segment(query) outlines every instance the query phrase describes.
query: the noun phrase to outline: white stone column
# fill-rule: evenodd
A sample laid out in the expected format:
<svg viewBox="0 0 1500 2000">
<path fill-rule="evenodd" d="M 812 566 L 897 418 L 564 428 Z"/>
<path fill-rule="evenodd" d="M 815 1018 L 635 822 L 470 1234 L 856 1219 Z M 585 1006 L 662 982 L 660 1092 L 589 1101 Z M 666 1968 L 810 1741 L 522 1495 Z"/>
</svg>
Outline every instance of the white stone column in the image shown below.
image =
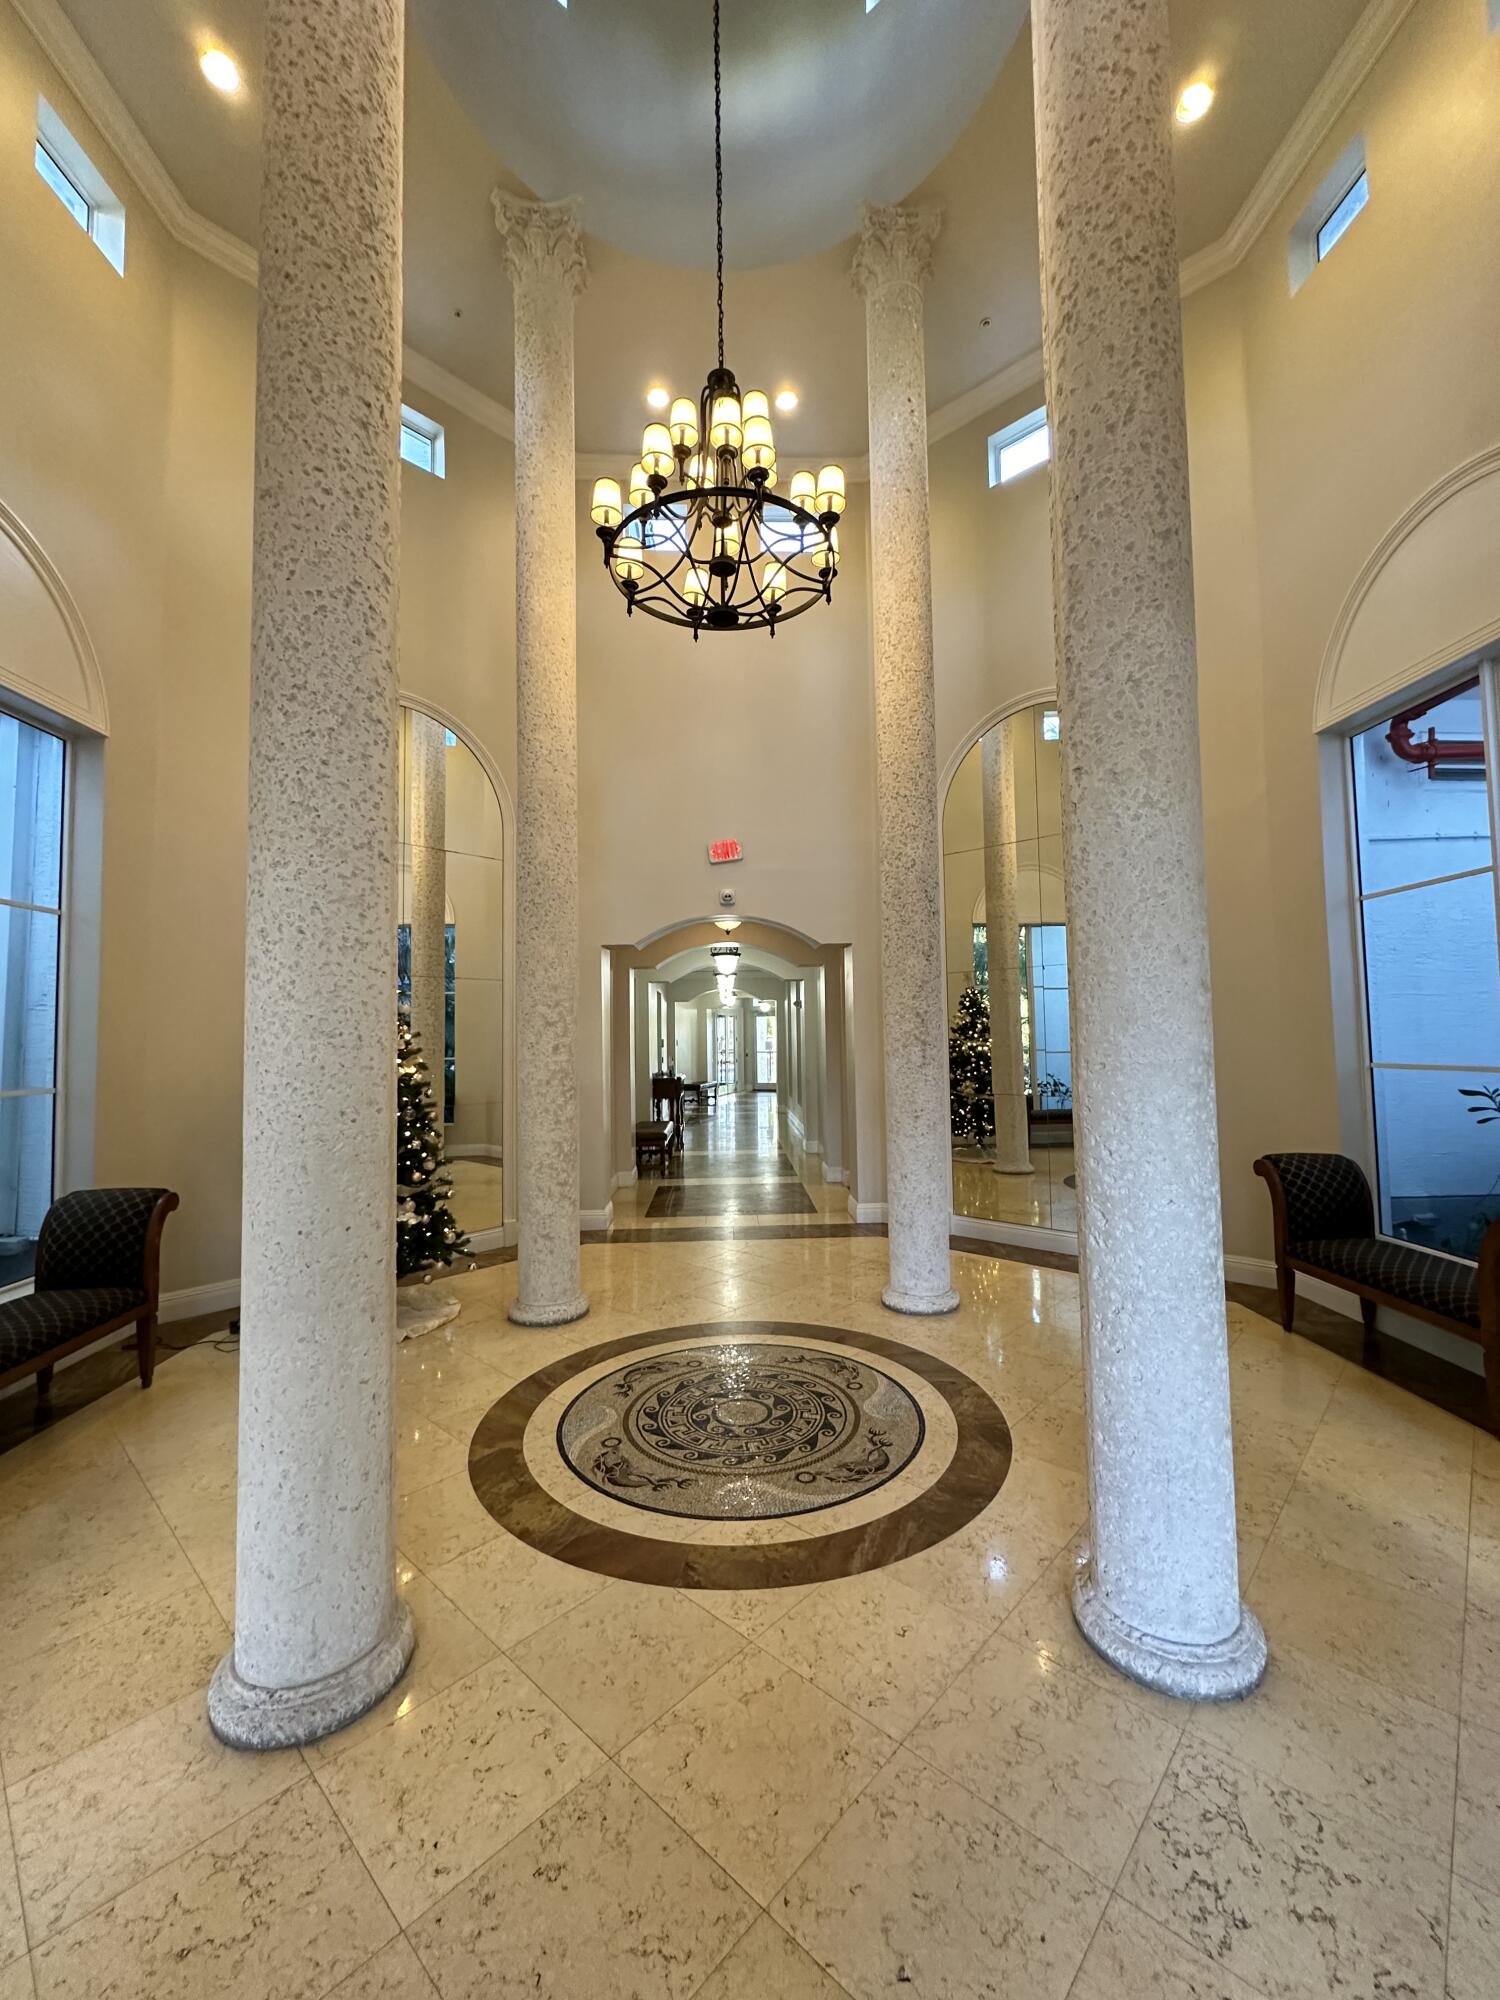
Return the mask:
<svg viewBox="0 0 1500 2000">
<path fill-rule="evenodd" d="M 1077 1622 L 1096 1649 L 1133 1678 L 1183 1698 L 1232 1698 L 1254 1687 L 1265 1667 L 1265 1635 L 1239 1598 L 1205 895 L 1192 568 L 1171 130 L 1167 0 L 1032 0 L 1048 410 L 1053 432 L 1052 527 L 1062 747 L 1093 1554 L 1074 1591 Z"/>
<path fill-rule="evenodd" d="M 446 1025 L 446 730 L 444 725 L 420 710 L 407 710 L 407 743 L 411 904 L 410 919 L 411 1026 L 421 1046 L 441 1121 Z"/>
<path fill-rule="evenodd" d="M 521 1325 L 554 1325 L 577 1320 L 589 1310 L 580 1277 L 577 1053 L 579 976 L 574 301 L 587 276 L 575 202 L 536 203 L 495 191 L 492 200 L 514 297 L 517 615 L 517 890 L 516 894 L 518 1289 L 508 1317 Z"/>
<path fill-rule="evenodd" d="M 267 0 L 253 551 L 237 1579 L 234 1641 L 208 1691 L 209 1720 L 222 1739 L 248 1749 L 307 1743 L 355 1719 L 399 1679 L 414 1645 L 410 1616 L 394 1590 L 393 1461 L 395 1012 L 392 975 L 397 847 L 398 400 L 401 392 L 402 0 L 310 7 L 302 0 Z"/>
<path fill-rule="evenodd" d="M 1006 718 L 982 738 L 983 833 L 985 852 L 985 907 L 988 948 L 988 994 L 995 1129 L 995 1171 L 1008 1174 L 1029 1174 L 1032 1170 L 1021 1029 L 1016 789 L 1015 718 Z"/>
<path fill-rule="evenodd" d="M 881 951 L 890 1280 L 883 1294 L 886 1306 L 906 1314 L 941 1314 L 957 1308 L 949 1250 L 952 1185 L 935 729 L 923 289 L 941 219 L 936 210 L 867 206 L 853 269 L 854 282 L 866 300 L 877 787 L 880 855 Z"/>
</svg>

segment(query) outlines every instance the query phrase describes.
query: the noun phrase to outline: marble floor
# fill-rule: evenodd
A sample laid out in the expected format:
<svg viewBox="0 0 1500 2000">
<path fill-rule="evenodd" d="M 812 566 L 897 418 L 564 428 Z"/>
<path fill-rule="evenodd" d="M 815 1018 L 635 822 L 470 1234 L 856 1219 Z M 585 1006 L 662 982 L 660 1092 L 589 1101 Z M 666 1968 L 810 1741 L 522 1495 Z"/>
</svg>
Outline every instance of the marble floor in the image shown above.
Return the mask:
<svg viewBox="0 0 1500 2000">
<path fill-rule="evenodd" d="M 203 1692 L 232 1620 L 236 1355 L 208 1342 L 163 1360 L 150 1393 L 127 1385 L 0 1458 L 0 1562 L 7 1626 L 0 1662 L 0 2000 L 785 2000 L 1493 2000 L 1500 1991 L 1500 1443 L 1235 1304 L 1229 1307 L 1244 1588 L 1270 1634 L 1272 1666 L 1253 1698 L 1221 1708 L 1174 1704 L 1122 1680 L 1085 1647 L 1069 1616 L 1068 1583 L 1088 1539 L 1076 1278 L 978 1254 L 954 1258 L 962 1308 L 942 1322 L 897 1321 L 878 1304 L 886 1251 L 878 1235 L 817 1233 L 807 1219 L 644 1223 L 649 1186 L 615 1240 L 584 1246 L 589 1318 L 559 1332 L 511 1327 L 512 1264 L 447 1278 L 461 1317 L 399 1353 L 398 1578 L 420 1635 L 408 1676 L 372 1714 L 308 1752 L 239 1755 L 210 1737 Z M 818 1511 L 747 1522 L 650 1511 L 573 1472 L 556 1445 L 561 1417 L 582 1389 L 627 1396 L 626 1360 L 700 1362 L 704 1348 L 821 1358 L 819 1381 L 849 1382 L 869 1355 L 924 1421 L 902 1433 L 893 1476 Z M 514 1425 L 536 1493 L 579 1524 L 551 1555 L 484 1467 L 502 1425 Z M 717 1413 L 745 1425 L 773 1398 L 757 1373 Z M 882 1383 L 861 1378 L 861 1421 L 888 1423 Z M 742 1129 L 717 1150 L 728 1181 L 748 1171 Z M 942 1504 L 969 1518 L 923 1543 Z M 985 1468 L 954 1486 L 983 1432 Z"/>
<path fill-rule="evenodd" d="M 1030 1174 L 996 1174 L 990 1159 L 968 1150 L 955 1150 L 953 1162 L 953 1206 L 956 1216 L 1077 1233 L 1076 1164 L 1072 1145 L 1032 1146 Z"/>
</svg>

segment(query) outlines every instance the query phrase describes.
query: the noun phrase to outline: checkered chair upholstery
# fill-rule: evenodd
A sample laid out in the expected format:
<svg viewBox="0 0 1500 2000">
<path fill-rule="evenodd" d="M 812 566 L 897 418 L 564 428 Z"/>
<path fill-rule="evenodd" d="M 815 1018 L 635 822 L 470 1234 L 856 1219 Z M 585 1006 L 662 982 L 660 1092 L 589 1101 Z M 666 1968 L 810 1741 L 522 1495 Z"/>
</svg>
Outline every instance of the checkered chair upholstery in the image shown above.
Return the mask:
<svg viewBox="0 0 1500 2000">
<path fill-rule="evenodd" d="M 1479 1328 L 1480 1318 L 1478 1266 L 1412 1244 L 1374 1238 L 1316 1238 L 1289 1246 L 1291 1255 L 1334 1276 L 1341 1276 L 1387 1293 L 1394 1300 Z"/>
<path fill-rule="evenodd" d="M 110 1287 L 145 1293 L 144 1261 L 147 1231 L 153 1212 L 167 1189 L 126 1187 L 81 1190 L 63 1196 L 49 1209 L 38 1239 L 34 1292 Z"/>
<path fill-rule="evenodd" d="M 1299 1258 L 1309 1254 L 1301 1246 L 1316 1241 L 1375 1236 L 1374 1204 L 1368 1180 L 1356 1162 L 1342 1155 L 1321 1153 L 1285 1153 L 1265 1156 L 1279 1177 L 1286 1198 L 1288 1251 Z"/>
<path fill-rule="evenodd" d="M 0 1380 L 36 1372 L 43 1395 L 51 1378 L 53 1360 L 114 1325 L 136 1320 L 138 1363 L 143 1385 L 149 1385 L 154 1363 L 154 1322 L 157 1305 L 157 1273 L 161 1219 L 178 1204 L 176 1195 L 161 1188 L 108 1188 L 76 1191 L 57 1200 L 44 1219 L 38 1240 L 33 1294 L 0 1303 Z"/>
</svg>

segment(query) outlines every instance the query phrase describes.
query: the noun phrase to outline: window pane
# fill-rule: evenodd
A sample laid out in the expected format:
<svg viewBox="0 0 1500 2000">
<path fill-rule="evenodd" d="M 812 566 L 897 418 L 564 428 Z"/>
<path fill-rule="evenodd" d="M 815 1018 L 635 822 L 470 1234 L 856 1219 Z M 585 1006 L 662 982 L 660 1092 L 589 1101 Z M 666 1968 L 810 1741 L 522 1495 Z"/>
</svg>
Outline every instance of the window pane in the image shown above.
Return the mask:
<svg viewBox="0 0 1500 2000">
<path fill-rule="evenodd" d="M 1443 697 L 1422 713 L 1388 718 L 1356 736 L 1352 743 L 1360 887 L 1365 894 L 1488 866 L 1492 857 L 1482 749 L 1482 709 L 1477 683 Z M 1434 748 L 1446 755 L 1413 761 Z"/>
<path fill-rule="evenodd" d="M 54 915 L 0 906 L 0 1089 L 52 1089 L 55 1079 L 59 918 Z"/>
<path fill-rule="evenodd" d="M 1500 1064 L 1500 978 L 1497 974 L 1496 923 L 1493 876 L 1488 872 L 1365 900 L 1363 904 L 1371 1057 L 1376 1064 Z"/>
<path fill-rule="evenodd" d="M 36 1239 L 52 1198 L 54 1099 L 51 1094 L 0 1098 L 0 1285 L 32 1274 Z"/>
<path fill-rule="evenodd" d="M 0 712 L 0 899 L 58 907 L 60 900 L 63 807 L 63 742 L 59 737 Z"/>
<path fill-rule="evenodd" d="M 1034 430 L 1002 447 L 999 456 L 999 477 L 1002 484 L 1046 462 L 1050 455 L 1050 427 L 1044 422 Z"/>
<path fill-rule="evenodd" d="M 400 433 L 400 455 L 404 460 L 425 471 L 432 472 L 434 457 L 434 439 L 403 424 Z"/>
<path fill-rule="evenodd" d="M 35 147 L 35 162 L 37 171 L 82 228 L 88 232 L 91 222 L 91 210 L 88 201 L 39 140 Z"/>
<path fill-rule="evenodd" d="M 1326 257 L 1368 203 L 1369 197 L 1368 175 L 1362 172 L 1318 231 L 1317 252 L 1320 261 Z"/>
<path fill-rule="evenodd" d="M 1376 1070 L 1374 1081 L 1382 1231 L 1473 1259 L 1488 1222 L 1500 1212 L 1500 1072 Z"/>
</svg>

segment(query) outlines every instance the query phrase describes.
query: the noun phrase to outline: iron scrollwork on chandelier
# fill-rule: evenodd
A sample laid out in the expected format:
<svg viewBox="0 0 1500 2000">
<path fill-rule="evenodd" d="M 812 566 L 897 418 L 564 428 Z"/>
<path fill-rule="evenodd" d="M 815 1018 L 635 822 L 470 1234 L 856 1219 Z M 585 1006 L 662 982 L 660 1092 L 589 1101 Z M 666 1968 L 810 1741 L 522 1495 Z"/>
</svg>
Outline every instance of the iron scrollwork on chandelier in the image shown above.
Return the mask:
<svg viewBox="0 0 1500 2000">
<path fill-rule="evenodd" d="M 595 481 L 591 510 L 609 574 L 633 611 L 699 631 L 770 630 L 820 602 L 830 602 L 839 563 L 838 523 L 846 504 L 846 474 L 837 464 L 793 473 L 785 493 L 777 492 L 778 466 L 768 398 L 758 389 L 743 394 L 724 357 L 722 102 L 719 0 L 713 11 L 718 314 L 718 359 L 696 403 L 685 397 L 673 400 L 667 421 L 649 423 L 644 430 L 641 455 L 625 487 L 610 477 Z"/>
</svg>

